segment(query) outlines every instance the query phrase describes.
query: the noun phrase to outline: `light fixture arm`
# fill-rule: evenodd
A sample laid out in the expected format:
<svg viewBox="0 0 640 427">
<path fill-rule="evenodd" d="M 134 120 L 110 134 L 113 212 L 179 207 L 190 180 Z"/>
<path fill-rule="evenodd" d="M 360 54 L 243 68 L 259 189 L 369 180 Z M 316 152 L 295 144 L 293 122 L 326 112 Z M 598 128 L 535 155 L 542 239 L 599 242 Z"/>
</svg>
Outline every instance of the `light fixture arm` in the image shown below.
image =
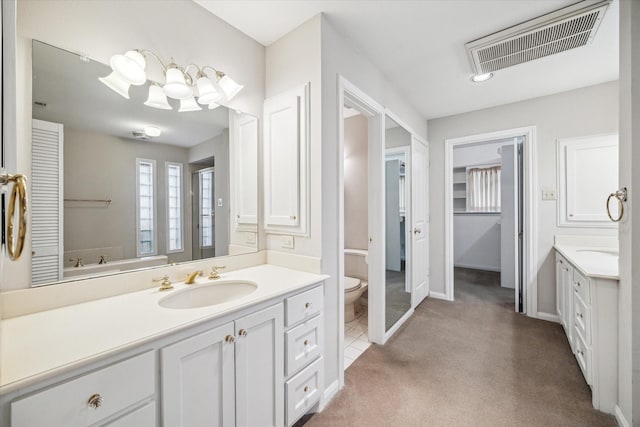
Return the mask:
<svg viewBox="0 0 640 427">
<path fill-rule="evenodd" d="M 137 53 L 138 52 L 144 56 L 146 56 L 146 54 L 149 54 L 157 60 L 161 67 L 164 73 L 166 73 L 167 69 L 167 67 L 160 57 L 155 53 L 152 51 L 145 49 L 136 49 Z"/>
</svg>

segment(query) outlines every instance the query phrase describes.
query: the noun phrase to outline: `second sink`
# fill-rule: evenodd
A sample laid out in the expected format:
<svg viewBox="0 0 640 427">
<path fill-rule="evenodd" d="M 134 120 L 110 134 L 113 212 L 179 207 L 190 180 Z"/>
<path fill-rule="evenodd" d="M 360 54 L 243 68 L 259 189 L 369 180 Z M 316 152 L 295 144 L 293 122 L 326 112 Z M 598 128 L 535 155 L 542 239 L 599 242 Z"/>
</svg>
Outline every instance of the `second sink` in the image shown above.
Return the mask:
<svg viewBox="0 0 640 427">
<path fill-rule="evenodd" d="M 249 281 L 236 281 L 213 282 L 206 284 L 195 285 L 192 287 L 173 292 L 160 300 L 159 304 L 161 307 L 173 309 L 184 309 L 197 308 L 215 305 L 232 301 L 248 295 L 254 292 L 257 288 L 257 284 Z"/>
</svg>

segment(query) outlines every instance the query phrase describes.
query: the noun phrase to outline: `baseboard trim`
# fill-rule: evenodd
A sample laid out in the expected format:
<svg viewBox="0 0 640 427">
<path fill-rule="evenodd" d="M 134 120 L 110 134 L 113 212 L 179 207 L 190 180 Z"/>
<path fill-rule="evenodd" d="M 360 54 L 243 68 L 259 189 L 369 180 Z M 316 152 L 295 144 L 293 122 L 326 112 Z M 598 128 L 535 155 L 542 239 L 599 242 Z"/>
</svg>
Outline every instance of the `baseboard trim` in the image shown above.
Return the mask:
<svg viewBox="0 0 640 427">
<path fill-rule="evenodd" d="M 556 323 L 561 323 L 560 317 L 558 315 L 544 312 L 538 312 L 536 317 L 539 319 Z"/>
<path fill-rule="evenodd" d="M 324 393 L 323 398 L 320 403 L 319 410 L 320 411 L 322 411 L 329 403 L 338 392 L 339 390 L 339 381 L 337 378 L 331 385 L 324 390 Z"/>
<path fill-rule="evenodd" d="M 476 270 L 494 272 L 501 272 L 501 270 L 499 267 L 485 266 L 480 265 L 464 264 L 460 264 L 456 263 L 455 265 L 454 263 L 454 268 L 460 268 Z"/>
<path fill-rule="evenodd" d="M 614 415 L 619 426 L 622 427 L 631 427 L 630 423 L 627 421 L 618 405 L 616 405 L 614 411 Z"/>
<path fill-rule="evenodd" d="M 429 296 L 435 299 L 449 300 L 448 299 L 445 293 L 430 291 Z"/>
</svg>

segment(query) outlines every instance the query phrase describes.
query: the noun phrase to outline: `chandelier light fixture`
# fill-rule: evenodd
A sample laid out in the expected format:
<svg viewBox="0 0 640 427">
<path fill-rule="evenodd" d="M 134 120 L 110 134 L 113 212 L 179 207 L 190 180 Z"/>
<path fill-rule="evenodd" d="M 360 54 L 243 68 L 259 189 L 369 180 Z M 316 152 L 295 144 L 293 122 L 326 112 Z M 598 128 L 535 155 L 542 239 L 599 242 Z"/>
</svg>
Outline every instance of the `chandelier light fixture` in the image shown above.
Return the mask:
<svg viewBox="0 0 640 427">
<path fill-rule="evenodd" d="M 226 74 L 210 66 L 201 67 L 195 64 L 190 64 L 185 67 L 178 66 L 172 58 L 167 66 L 158 55 L 150 50 L 129 50 L 123 55 L 119 54 L 112 57 L 110 61 L 112 73 L 105 77 L 98 78 L 101 82 L 124 98 L 129 99 L 129 87 L 144 85 L 148 80 L 150 83 L 148 97 L 144 105 L 155 108 L 169 110 L 173 109 L 166 98 L 169 97 L 180 101 L 179 112 L 198 111 L 202 109 L 201 105 L 206 105 L 210 110 L 219 107 L 221 102 L 229 101 L 242 90 L 244 86 L 237 83 Z M 155 58 L 161 67 L 164 75 L 164 83 L 148 79 L 145 69 L 148 57 Z"/>
</svg>

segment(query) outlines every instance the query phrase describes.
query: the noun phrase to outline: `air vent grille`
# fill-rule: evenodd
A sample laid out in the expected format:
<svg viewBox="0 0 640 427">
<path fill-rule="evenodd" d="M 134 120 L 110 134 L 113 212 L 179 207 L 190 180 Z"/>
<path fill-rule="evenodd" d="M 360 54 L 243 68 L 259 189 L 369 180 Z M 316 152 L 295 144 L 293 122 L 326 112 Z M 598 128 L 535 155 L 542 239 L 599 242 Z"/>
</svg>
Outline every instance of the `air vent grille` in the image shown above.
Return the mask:
<svg viewBox="0 0 640 427">
<path fill-rule="evenodd" d="M 586 45 L 592 41 L 610 1 L 610 0 L 594 3 L 580 3 L 526 22 L 466 44 L 476 74 L 488 73 L 562 52 Z"/>
</svg>

